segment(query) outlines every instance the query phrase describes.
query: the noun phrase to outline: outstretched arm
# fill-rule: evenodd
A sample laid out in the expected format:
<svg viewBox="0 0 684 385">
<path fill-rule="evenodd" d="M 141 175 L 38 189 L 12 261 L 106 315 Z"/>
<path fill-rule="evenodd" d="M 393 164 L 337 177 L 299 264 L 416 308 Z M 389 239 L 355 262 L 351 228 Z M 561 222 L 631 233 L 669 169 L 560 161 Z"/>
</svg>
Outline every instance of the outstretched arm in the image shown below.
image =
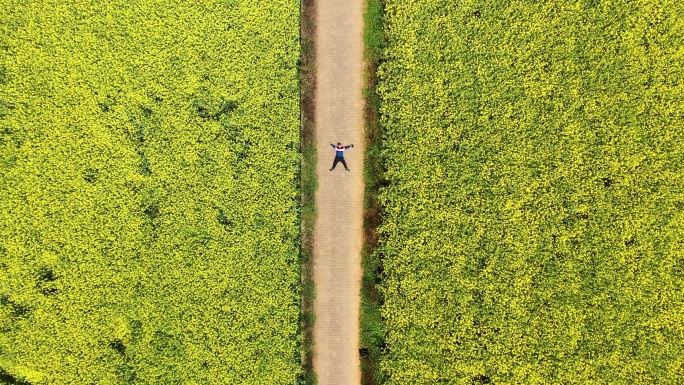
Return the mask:
<svg viewBox="0 0 684 385">
<path fill-rule="evenodd" d="M 335 148 L 335 145 L 331 143 L 330 142 L 331 147 Z"/>
<path fill-rule="evenodd" d="M 344 149 L 350 149 L 348 148 L 353 147 L 353 145 L 349 145 L 344 147 L 346 148 Z"/>
</svg>

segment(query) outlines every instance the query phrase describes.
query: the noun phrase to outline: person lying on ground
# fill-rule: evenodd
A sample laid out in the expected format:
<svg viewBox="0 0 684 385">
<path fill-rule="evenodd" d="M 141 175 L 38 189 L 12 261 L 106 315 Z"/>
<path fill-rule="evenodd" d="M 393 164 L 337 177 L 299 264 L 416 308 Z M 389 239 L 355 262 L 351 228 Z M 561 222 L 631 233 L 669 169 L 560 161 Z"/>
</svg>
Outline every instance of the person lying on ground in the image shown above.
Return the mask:
<svg viewBox="0 0 684 385">
<path fill-rule="evenodd" d="M 333 171 L 335 168 L 338 162 L 341 162 L 344 166 L 346 171 L 350 171 L 344 159 L 344 151 L 350 148 L 353 148 L 353 144 L 346 146 L 342 146 L 340 142 L 338 142 L 336 147 L 334 144 L 330 143 L 330 144 L 336 151 L 336 155 L 333 164 L 332 168 L 328 171 Z"/>
</svg>

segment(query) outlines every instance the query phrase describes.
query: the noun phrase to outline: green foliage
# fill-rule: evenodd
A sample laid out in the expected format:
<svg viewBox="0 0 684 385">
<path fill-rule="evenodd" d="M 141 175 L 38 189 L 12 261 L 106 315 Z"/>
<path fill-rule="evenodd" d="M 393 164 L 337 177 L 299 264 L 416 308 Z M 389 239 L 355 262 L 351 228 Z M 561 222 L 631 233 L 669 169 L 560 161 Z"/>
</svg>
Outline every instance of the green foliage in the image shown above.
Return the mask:
<svg viewBox="0 0 684 385">
<path fill-rule="evenodd" d="M 378 255 L 383 259 L 384 277 L 381 287 L 388 353 L 382 365 L 390 384 L 678 384 L 684 376 L 684 176 L 680 168 L 684 162 L 684 3 L 677 1 L 515 1 L 387 0 L 385 12 L 386 49 L 379 72 L 383 131 L 382 157 L 389 183 L 380 196 L 385 212 Z"/>
<path fill-rule="evenodd" d="M 298 3 L 291 0 L 251 2 L 241 0 L 160 2 L 140 0 L 106 2 L 87 0 L 46 1 L 0 0 L 0 368 L 33 384 L 293 384 L 301 371 L 298 326 L 300 298 L 298 195 L 297 178 L 299 172 Z"/>
<path fill-rule="evenodd" d="M 381 56 L 384 45 L 383 19 L 384 9 L 383 0 L 367 0 L 366 7 L 364 14 L 364 37 L 365 53 L 366 59 L 374 63 L 378 62 Z"/>
<path fill-rule="evenodd" d="M 21 379 L 18 379 L 13 376 L 2 369 L 0 367 L 0 385 L 29 385 L 31 384 Z"/>
<path fill-rule="evenodd" d="M 380 157 L 380 125 L 379 116 L 380 98 L 377 92 L 376 72 L 380 61 L 384 44 L 383 19 L 384 5 L 382 0 L 368 0 L 364 15 L 364 54 L 366 59 L 364 96 L 366 149 L 364 160 L 364 246 L 362 252 L 362 265 L 363 271 L 361 295 L 360 323 L 361 381 L 362 385 L 372 385 L 384 383 L 380 366 L 384 343 L 384 328 L 380 312 L 382 300 L 377 284 L 381 279 L 381 260 L 374 250 L 377 246 L 377 229 L 381 220 L 381 206 L 377 196 L 383 183 L 383 170 Z"/>
<path fill-rule="evenodd" d="M 313 255 L 313 233 L 316 217 L 315 194 L 318 186 L 316 172 L 315 110 L 315 36 L 315 3 L 311 1 L 302 1 L 300 13 L 300 50 L 301 54 L 299 65 L 300 87 L 300 109 L 301 127 L 300 136 L 301 158 L 299 181 L 301 202 L 299 209 L 301 227 L 300 232 L 301 292 L 300 332 L 302 340 L 301 353 L 301 362 L 302 370 L 297 380 L 297 385 L 316 385 L 316 377 L 313 367 L 313 330 L 315 322 L 314 305 L 315 294 Z"/>
</svg>

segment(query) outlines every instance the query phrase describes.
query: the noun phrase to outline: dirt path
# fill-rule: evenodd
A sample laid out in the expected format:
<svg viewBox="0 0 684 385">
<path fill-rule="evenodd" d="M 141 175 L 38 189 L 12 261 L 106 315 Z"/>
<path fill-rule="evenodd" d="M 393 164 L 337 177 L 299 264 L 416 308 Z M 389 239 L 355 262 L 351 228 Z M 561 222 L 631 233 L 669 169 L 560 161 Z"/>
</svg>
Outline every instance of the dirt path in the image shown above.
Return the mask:
<svg viewBox="0 0 684 385">
<path fill-rule="evenodd" d="M 320 385 L 360 385 L 359 334 L 359 311 L 360 301 L 363 198 L 363 168 L 364 138 L 362 89 L 363 85 L 363 0 L 317 0 L 316 7 L 316 125 L 317 174 L 319 185 L 316 195 L 317 221 L 314 230 L 314 280 L 316 287 L 314 306 L 316 317 L 313 333 L 314 341 L 313 365 Z M 353 143 L 355 147 L 345 151 L 345 158 L 351 171 L 346 171 L 340 162 L 334 171 L 330 172 L 335 153 L 330 146 L 331 142 L 346 145 Z"/>
</svg>

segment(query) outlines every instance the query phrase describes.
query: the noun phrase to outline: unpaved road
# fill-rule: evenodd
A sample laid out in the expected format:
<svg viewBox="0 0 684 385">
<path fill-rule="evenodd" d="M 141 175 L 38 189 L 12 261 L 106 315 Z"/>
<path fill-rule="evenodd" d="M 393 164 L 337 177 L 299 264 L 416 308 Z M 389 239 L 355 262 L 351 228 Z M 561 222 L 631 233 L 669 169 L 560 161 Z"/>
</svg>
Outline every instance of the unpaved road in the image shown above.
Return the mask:
<svg viewBox="0 0 684 385">
<path fill-rule="evenodd" d="M 316 193 L 317 220 L 314 230 L 314 281 L 316 288 L 314 307 L 316 318 L 313 331 L 314 345 L 313 367 L 320 385 L 360 385 L 359 332 L 359 318 L 361 271 L 361 255 L 363 236 L 363 159 L 364 149 L 363 98 L 363 0 L 316 0 L 316 74 L 315 115 L 318 189 Z M 355 145 L 344 153 L 350 172 L 345 171 L 340 162 L 334 171 L 329 172 L 336 152 L 330 147 L 330 142 Z"/>
</svg>

